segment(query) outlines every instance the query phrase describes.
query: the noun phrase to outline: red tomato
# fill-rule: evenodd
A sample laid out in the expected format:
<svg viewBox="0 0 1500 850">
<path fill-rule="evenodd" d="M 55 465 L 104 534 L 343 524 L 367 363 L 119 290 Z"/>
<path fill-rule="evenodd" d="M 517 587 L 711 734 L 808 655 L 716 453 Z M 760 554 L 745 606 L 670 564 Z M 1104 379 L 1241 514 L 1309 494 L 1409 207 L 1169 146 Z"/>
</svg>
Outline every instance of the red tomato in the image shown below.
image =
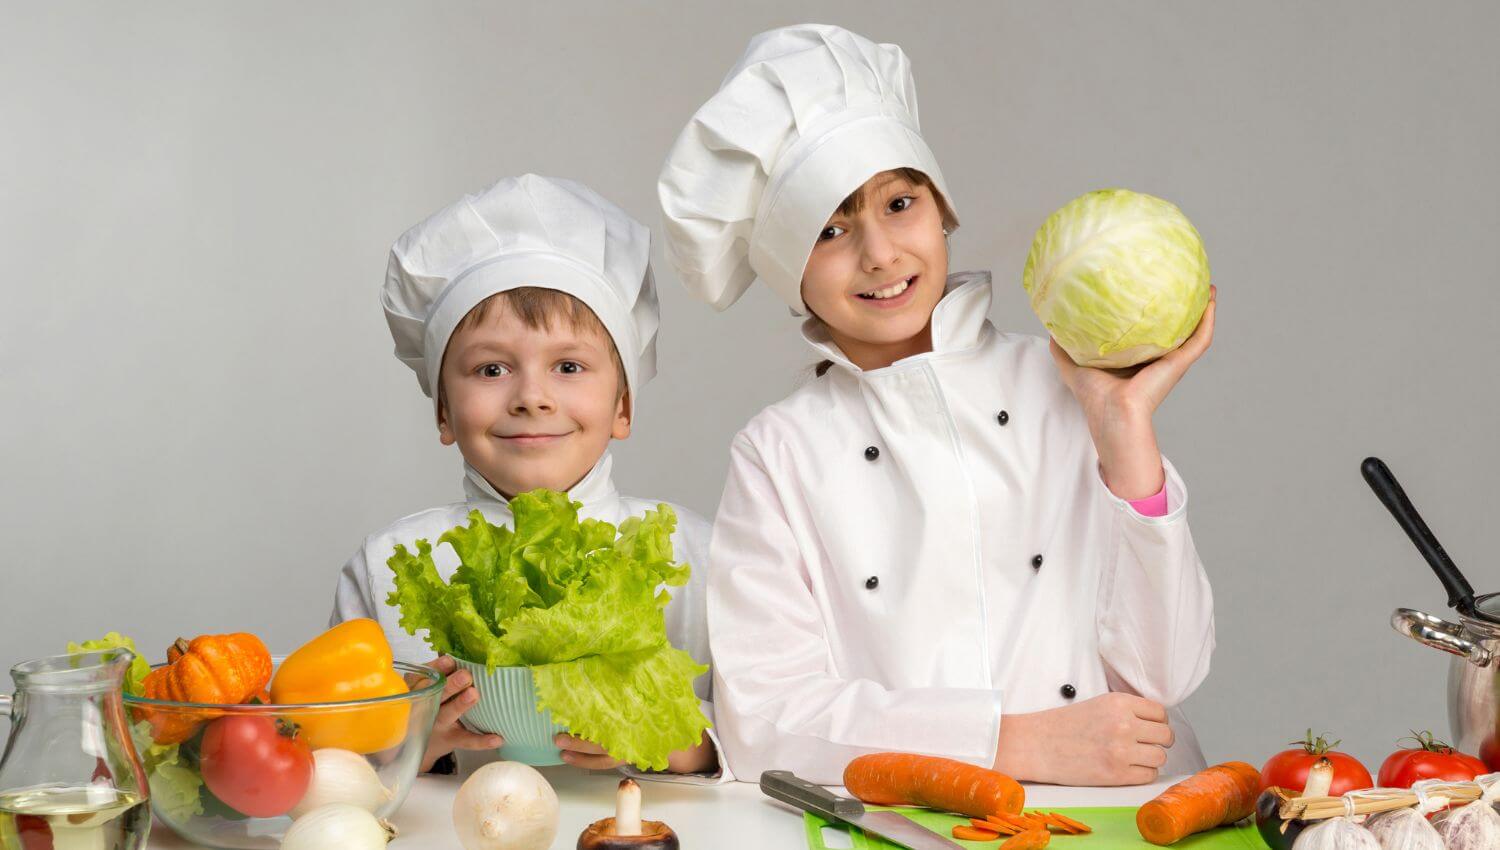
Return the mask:
<svg viewBox="0 0 1500 850">
<path fill-rule="evenodd" d="M 1500 736 L 1492 734 L 1485 739 L 1480 748 L 1479 757 L 1492 771 L 1500 771 Z"/>
<path fill-rule="evenodd" d="M 218 718 L 204 731 L 200 761 L 201 773 L 208 790 L 237 812 L 254 817 L 272 817 L 285 814 L 301 800 L 312 779 L 313 761 L 309 747 L 301 739 L 281 732 L 272 717 L 243 715 Z"/>
<path fill-rule="evenodd" d="M 1293 748 L 1276 754 L 1267 761 L 1261 772 L 1261 792 L 1271 787 L 1280 787 L 1299 793 L 1305 788 L 1311 767 L 1323 758 L 1329 759 L 1333 766 L 1333 780 L 1329 795 L 1340 796 L 1348 791 L 1373 788 L 1374 782 L 1368 770 L 1353 756 L 1332 750 L 1340 741 L 1329 743 L 1321 736 L 1314 739 L 1309 729 L 1304 741 L 1292 742 Z"/>
<path fill-rule="evenodd" d="M 1418 781 L 1426 779 L 1438 779 L 1446 781 L 1465 781 L 1490 772 L 1485 763 L 1477 758 L 1457 751 L 1445 743 L 1434 739 L 1430 731 L 1413 734 L 1418 747 L 1399 750 L 1386 758 L 1379 771 L 1378 778 L 1381 787 L 1408 788 Z"/>
</svg>

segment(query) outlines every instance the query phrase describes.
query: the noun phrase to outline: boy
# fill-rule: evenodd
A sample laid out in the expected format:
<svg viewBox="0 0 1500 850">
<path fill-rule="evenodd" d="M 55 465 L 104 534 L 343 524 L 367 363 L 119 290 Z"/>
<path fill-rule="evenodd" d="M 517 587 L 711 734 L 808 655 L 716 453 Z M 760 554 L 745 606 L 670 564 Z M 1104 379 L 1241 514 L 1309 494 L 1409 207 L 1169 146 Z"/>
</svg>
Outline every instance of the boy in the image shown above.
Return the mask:
<svg viewBox="0 0 1500 850">
<path fill-rule="evenodd" d="M 332 623 L 365 616 L 381 622 L 398 659 L 417 661 L 431 657 L 425 642 L 400 628 L 398 611 L 384 603 L 395 582 L 387 564 L 396 544 L 437 538 L 477 508 L 495 525 L 512 525 L 508 501 L 517 494 L 541 487 L 567 492 L 584 515 L 616 524 L 659 503 L 620 496 L 611 482 L 609 442 L 629 437 L 637 389 L 654 375 L 658 307 L 649 263 L 650 231 L 607 200 L 571 181 L 526 175 L 503 180 L 446 208 L 406 232 L 393 246 L 382 301 L 400 359 L 415 371 L 424 393 L 434 399 L 439 436 L 444 445 L 457 445 L 465 463 L 465 500 L 413 514 L 368 537 L 341 572 Z M 670 641 L 703 663 L 709 659 L 703 598 L 709 524 L 694 513 L 673 504 L 678 520 L 673 542 L 677 558 L 695 566 L 689 584 L 677 590 L 665 613 Z M 503 739 L 468 731 L 458 720 L 479 698 L 468 675 L 445 656 L 432 663 L 450 677 L 422 768 L 452 768 L 452 751 L 496 749 Z M 696 747 L 671 754 L 669 772 L 683 774 L 719 772 L 716 746 L 709 735 Z M 560 735 L 564 762 L 585 768 L 605 769 L 621 765 L 590 742 Z M 432 552 L 444 577 L 458 566 L 454 551 L 440 545 Z M 710 717 L 708 675 L 694 685 Z"/>
</svg>

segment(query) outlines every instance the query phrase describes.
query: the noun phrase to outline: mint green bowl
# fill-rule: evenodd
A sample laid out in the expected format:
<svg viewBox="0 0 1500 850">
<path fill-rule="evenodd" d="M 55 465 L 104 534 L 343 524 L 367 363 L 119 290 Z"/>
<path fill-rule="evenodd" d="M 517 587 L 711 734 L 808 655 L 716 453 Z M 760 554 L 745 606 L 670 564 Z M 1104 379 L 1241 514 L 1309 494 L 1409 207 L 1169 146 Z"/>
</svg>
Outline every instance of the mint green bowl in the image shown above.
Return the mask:
<svg viewBox="0 0 1500 850">
<path fill-rule="evenodd" d="M 480 698 L 463 716 L 462 723 L 473 731 L 502 735 L 505 741 L 498 753 L 505 760 L 535 766 L 562 765 L 561 750 L 554 743 L 554 735 L 568 730 L 553 721 L 550 711 L 538 710 L 532 669 L 527 667 L 497 667 L 491 672 L 486 666 L 455 658 L 457 666 L 469 672 Z"/>
</svg>

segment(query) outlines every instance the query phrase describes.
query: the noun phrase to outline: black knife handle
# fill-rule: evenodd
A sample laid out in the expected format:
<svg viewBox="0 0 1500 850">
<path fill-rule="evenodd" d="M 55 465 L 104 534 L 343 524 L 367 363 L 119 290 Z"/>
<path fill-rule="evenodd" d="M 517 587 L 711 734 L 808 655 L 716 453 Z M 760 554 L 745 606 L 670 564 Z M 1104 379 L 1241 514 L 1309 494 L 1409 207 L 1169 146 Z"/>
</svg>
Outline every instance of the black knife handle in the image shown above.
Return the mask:
<svg viewBox="0 0 1500 850">
<path fill-rule="evenodd" d="M 766 795 L 807 812 L 840 820 L 865 814 L 864 806 L 857 800 L 836 795 L 822 787 L 800 779 L 791 772 L 782 770 L 763 771 L 760 780 L 760 788 Z"/>
</svg>

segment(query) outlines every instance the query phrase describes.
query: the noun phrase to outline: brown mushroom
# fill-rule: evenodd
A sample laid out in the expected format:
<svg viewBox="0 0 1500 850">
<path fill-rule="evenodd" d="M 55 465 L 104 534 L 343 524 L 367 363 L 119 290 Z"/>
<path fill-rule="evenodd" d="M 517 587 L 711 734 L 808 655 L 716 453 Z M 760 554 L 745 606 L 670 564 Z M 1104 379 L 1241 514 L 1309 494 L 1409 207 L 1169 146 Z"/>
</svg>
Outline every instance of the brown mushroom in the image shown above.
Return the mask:
<svg viewBox="0 0 1500 850">
<path fill-rule="evenodd" d="M 662 822 L 640 820 L 641 791 L 639 787 L 632 779 L 621 780 L 617 794 L 617 815 L 594 822 L 581 833 L 577 845 L 577 850 L 680 850 L 679 840 L 672 829 Z"/>
</svg>

